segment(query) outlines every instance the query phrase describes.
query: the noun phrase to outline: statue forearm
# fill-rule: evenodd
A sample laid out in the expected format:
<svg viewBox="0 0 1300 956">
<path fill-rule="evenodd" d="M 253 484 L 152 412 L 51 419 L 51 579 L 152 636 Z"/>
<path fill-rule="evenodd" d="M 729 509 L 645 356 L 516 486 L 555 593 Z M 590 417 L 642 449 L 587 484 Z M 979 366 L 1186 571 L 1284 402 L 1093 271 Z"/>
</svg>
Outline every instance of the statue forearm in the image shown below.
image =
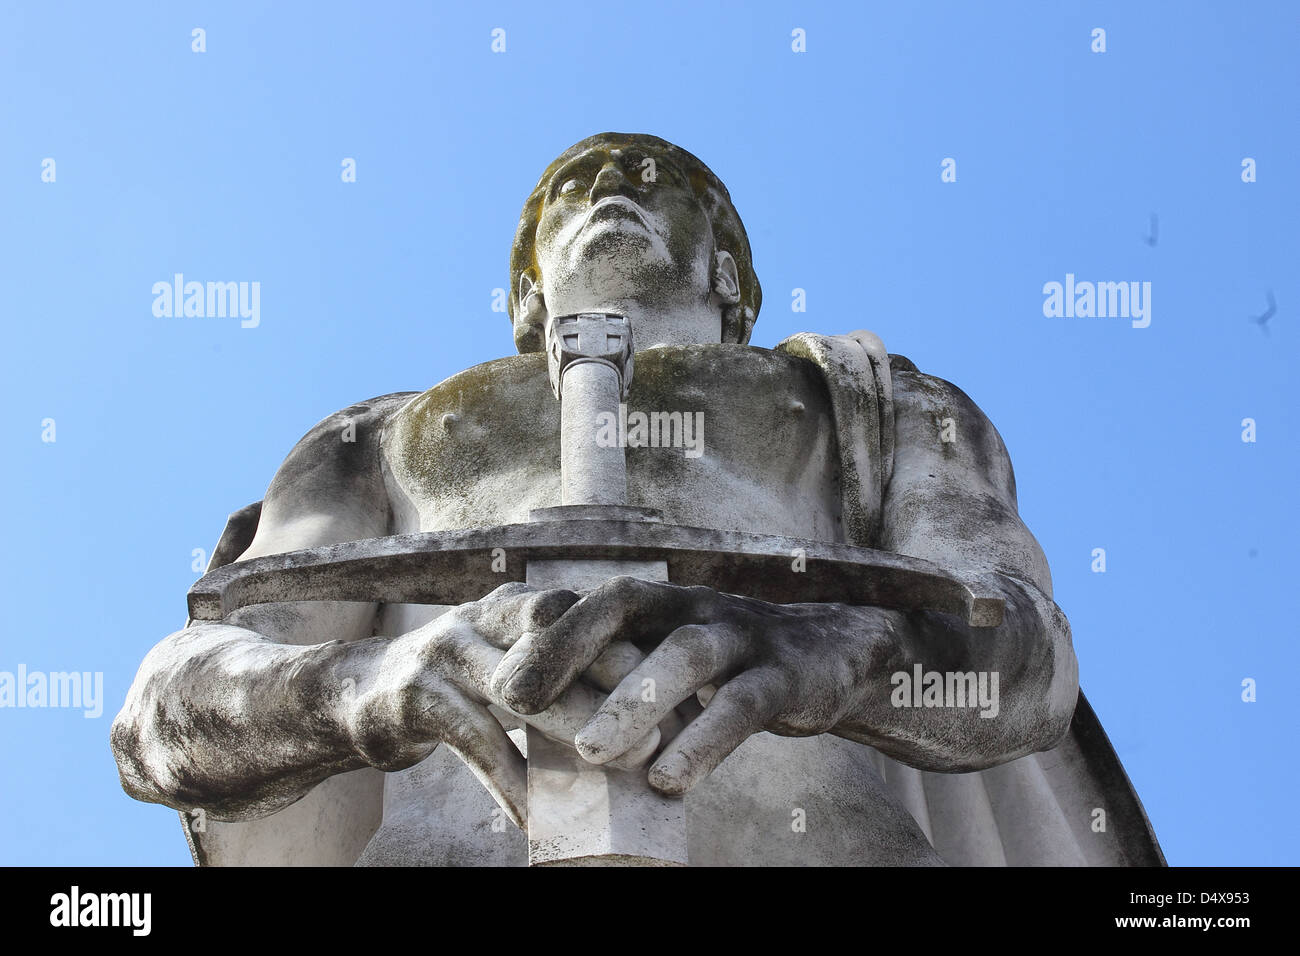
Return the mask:
<svg viewBox="0 0 1300 956">
<path fill-rule="evenodd" d="M 931 612 L 875 612 L 886 616 L 887 647 L 854 716 L 836 727 L 836 734 L 869 744 L 900 761 L 923 770 L 961 772 L 984 769 L 1057 744 L 1068 730 L 1078 692 L 1077 662 L 1072 647 L 1068 622 L 1055 604 L 1034 585 L 1001 574 L 989 573 L 985 579 L 999 589 L 1007 602 L 1003 623 L 995 628 L 971 628 L 952 616 Z"/>
<path fill-rule="evenodd" d="M 348 731 L 347 703 L 356 684 L 371 665 L 374 641 L 297 646 L 275 643 L 248 629 L 222 624 L 192 626 L 165 639 L 147 656 L 112 729 L 111 741 L 125 790 L 138 799 L 187 810 L 202 809 L 214 819 L 249 819 L 290 805 L 327 776 L 366 766 Z"/>
</svg>

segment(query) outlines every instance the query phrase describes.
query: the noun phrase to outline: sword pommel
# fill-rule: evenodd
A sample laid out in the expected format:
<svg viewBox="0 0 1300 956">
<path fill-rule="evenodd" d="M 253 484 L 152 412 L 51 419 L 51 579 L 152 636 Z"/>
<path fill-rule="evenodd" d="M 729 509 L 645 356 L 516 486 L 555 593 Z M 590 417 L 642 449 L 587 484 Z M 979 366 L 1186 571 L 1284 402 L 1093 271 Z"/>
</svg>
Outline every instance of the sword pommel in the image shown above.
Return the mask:
<svg viewBox="0 0 1300 956">
<path fill-rule="evenodd" d="M 597 363 L 611 367 L 618 376 L 620 397 L 626 399 L 633 372 L 633 341 L 631 324 L 627 317 L 612 313 L 594 312 L 555 317 L 547 323 L 547 350 L 549 379 L 556 397 L 562 398 L 565 373 L 573 366 L 582 363 Z"/>
</svg>

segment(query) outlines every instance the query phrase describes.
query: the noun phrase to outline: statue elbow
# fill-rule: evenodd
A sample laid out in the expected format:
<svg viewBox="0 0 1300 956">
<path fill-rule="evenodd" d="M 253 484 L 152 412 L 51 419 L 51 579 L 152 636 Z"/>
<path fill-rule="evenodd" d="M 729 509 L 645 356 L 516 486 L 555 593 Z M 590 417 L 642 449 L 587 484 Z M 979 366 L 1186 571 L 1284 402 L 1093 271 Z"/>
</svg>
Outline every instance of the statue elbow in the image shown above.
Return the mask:
<svg viewBox="0 0 1300 956">
<path fill-rule="evenodd" d="M 185 810 L 197 805 L 192 789 L 183 785 L 184 772 L 177 764 L 177 748 L 167 746 L 165 735 L 159 732 L 159 720 L 147 713 L 142 713 L 128 703 L 115 719 L 110 731 L 110 744 L 117 766 L 122 788 L 131 797 L 142 802 L 160 804 L 178 810 Z"/>
<path fill-rule="evenodd" d="M 1069 733 L 1079 694 L 1078 663 L 1070 641 L 1068 623 L 1055 637 L 1051 657 L 1051 666 L 1043 701 L 1042 713 L 1034 751 L 1051 750 L 1060 744 Z"/>
<path fill-rule="evenodd" d="M 143 735 L 138 722 L 128 708 L 124 708 L 113 721 L 110 733 L 110 745 L 119 773 L 122 788 L 132 798 L 143 802 L 164 803 L 166 796 L 148 771 L 142 744 Z"/>
<path fill-rule="evenodd" d="M 1001 757 L 990 765 L 1013 760 L 1031 753 L 1050 750 L 1058 746 L 1069 733 L 1079 693 L 1078 664 L 1070 641 L 1069 628 L 1062 615 L 1059 626 L 1049 627 L 1045 642 L 1046 650 L 1027 685 L 1012 697 L 1010 703 L 1011 711 L 1005 712 L 1008 736 L 1004 738 Z"/>
</svg>

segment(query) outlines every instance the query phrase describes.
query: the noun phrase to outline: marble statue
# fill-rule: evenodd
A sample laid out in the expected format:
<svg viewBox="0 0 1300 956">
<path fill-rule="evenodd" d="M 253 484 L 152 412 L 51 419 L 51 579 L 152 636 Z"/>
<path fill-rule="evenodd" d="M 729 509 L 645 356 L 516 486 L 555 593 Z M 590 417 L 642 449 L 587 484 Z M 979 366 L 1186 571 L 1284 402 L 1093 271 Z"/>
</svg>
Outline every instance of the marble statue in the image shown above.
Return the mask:
<svg viewBox="0 0 1300 956">
<path fill-rule="evenodd" d="M 795 335 L 771 350 L 747 345 L 762 300 L 745 230 L 724 185 L 691 153 L 650 135 L 604 133 L 577 143 L 552 162 L 526 201 L 510 255 L 510 312 L 518 354 L 470 368 L 421 393 L 394 393 L 359 403 L 322 420 L 290 451 L 261 502 L 232 515 L 210 566 L 227 587 L 217 604 L 191 593 L 191 621 L 148 653 L 110 736 L 127 793 L 180 810 L 197 864 L 526 865 L 543 802 L 564 818 L 564 787 L 545 792 L 549 754 L 600 789 L 616 779 L 633 795 L 631 810 L 602 805 L 607 821 L 556 824 L 614 832 L 628 814 L 677 814 L 676 849 L 571 851 L 572 862 L 685 862 L 691 865 L 1163 865 L 1163 856 L 1139 800 L 1079 687 L 1077 661 L 1042 549 L 1018 516 L 1012 463 L 994 425 L 962 390 L 888 351 L 871 331 Z M 602 437 L 570 455 L 569 444 L 589 395 L 603 404 Z M 584 524 L 586 504 L 621 521 Z M 966 616 L 940 595 L 967 594 Z"/>
</svg>

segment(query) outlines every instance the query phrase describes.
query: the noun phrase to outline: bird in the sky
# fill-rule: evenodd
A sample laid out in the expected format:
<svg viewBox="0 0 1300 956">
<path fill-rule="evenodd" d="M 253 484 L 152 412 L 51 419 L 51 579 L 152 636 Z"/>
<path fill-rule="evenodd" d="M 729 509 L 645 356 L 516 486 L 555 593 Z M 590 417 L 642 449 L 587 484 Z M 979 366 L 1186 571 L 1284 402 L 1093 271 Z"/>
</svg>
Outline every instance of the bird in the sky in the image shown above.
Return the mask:
<svg viewBox="0 0 1300 956">
<path fill-rule="evenodd" d="M 1276 312 L 1276 304 L 1273 292 L 1270 289 L 1266 294 L 1268 303 L 1268 307 L 1262 314 L 1255 316 L 1250 316 L 1249 320 L 1260 326 L 1263 331 L 1268 332 L 1267 323 Z"/>
<path fill-rule="evenodd" d="M 1150 221 L 1149 234 L 1143 237 L 1147 245 L 1154 248 L 1157 244 L 1158 238 L 1158 216 L 1154 213 L 1150 213 Z"/>
</svg>

